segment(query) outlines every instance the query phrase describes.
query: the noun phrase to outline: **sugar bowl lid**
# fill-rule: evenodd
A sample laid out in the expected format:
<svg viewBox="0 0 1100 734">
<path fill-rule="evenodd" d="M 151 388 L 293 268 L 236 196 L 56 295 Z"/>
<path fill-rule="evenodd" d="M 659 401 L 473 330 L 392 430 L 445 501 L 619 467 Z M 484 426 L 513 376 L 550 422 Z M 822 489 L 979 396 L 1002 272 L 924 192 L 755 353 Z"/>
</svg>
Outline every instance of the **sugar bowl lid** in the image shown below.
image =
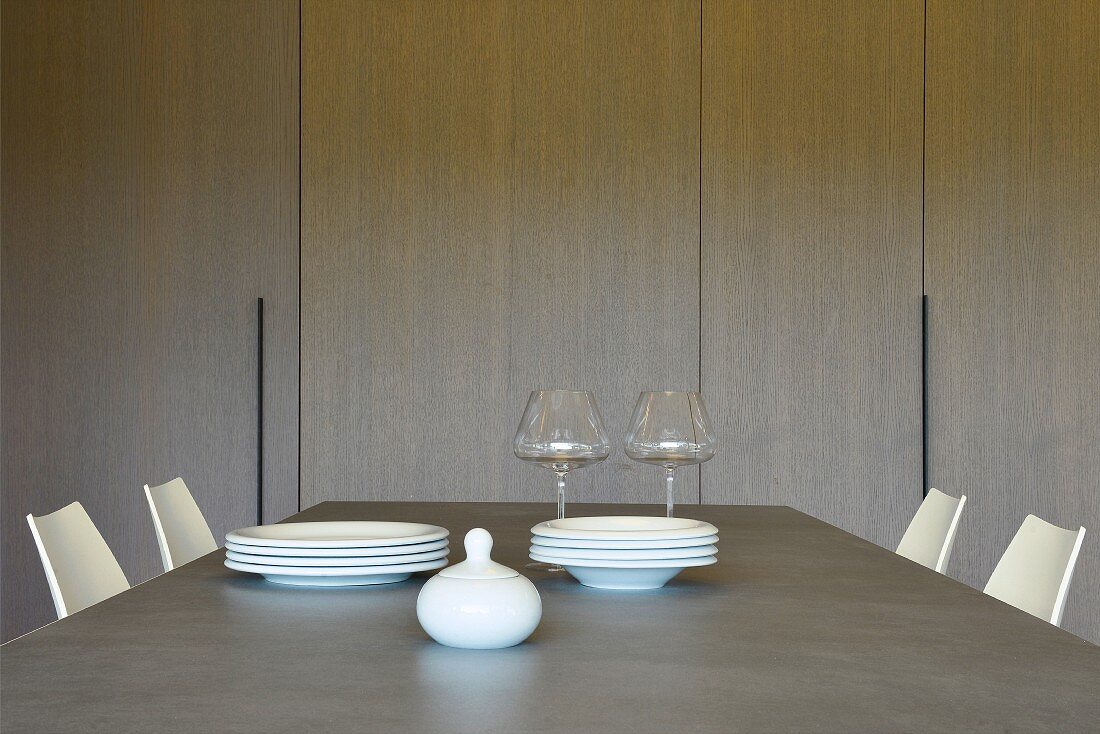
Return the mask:
<svg viewBox="0 0 1100 734">
<path fill-rule="evenodd" d="M 519 572 L 490 560 L 490 554 L 493 544 L 493 538 L 487 530 L 480 528 L 474 528 L 467 533 L 464 539 L 464 544 L 467 557 L 465 561 L 448 567 L 437 573 L 439 577 L 474 580 L 481 579 L 500 579 L 517 577 Z"/>
</svg>

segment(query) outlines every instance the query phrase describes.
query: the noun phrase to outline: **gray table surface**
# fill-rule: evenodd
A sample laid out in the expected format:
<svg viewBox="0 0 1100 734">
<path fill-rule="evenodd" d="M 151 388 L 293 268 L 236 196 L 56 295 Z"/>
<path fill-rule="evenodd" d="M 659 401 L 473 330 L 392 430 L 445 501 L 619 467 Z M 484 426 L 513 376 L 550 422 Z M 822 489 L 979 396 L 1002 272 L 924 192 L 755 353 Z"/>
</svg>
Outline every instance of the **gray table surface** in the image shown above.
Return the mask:
<svg viewBox="0 0 1100 734">
<path fill-rule="evenodd" d="M 566 576 L 526 570 L 544 598 L 543 622 L 526 644 L 500 651 L 459 651 L 433 644 L 415 621 L 415 599 L 428 573 L 391 586 L 332 590 L 283 587 L 223 567 L 220 551 L 0 647 L 0 725 L 4 732 L 300 732 L 498 732 L 1029 731 L 1097 731 L 1100 726 L 1100 648 L 896 555 L 786 507 L 682 506 L 683 513 L 720 527 L 719 564 L 686 571 L 661 591 L 613 592 L 584 588 Z M 480 525 L 495 534 L 494 558 L 519 570 L 526 562 L 530 527 L 550 513 L 548 505 L 501 503 L 324 503 L 292 517 L 297 520 L 388 519 L 436 523 L 452 529 L 452 563 L 460 559 L 464 531 Z M 653 506 L 573 505 L 569 514 L 653 514 Z"/>
</svg>

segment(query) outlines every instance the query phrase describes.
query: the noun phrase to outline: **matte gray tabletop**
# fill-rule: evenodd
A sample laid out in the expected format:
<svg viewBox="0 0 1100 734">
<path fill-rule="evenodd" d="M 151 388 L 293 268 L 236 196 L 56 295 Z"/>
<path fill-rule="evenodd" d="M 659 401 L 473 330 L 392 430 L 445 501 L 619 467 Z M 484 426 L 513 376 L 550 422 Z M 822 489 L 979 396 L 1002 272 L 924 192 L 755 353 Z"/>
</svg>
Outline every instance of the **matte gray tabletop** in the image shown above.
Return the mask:
<svg viewBox="0 0 1100 734">
<path fill-rule="evenodd" d="M 438 646 L 423 633 L 415 618 L 415 598 L 428 573 L 395 585 L 334 590 L 284 587 L 224 568 L 220 551 L 0 647 L 0 724 L 4 731 L 87 732 L 513 732 L 960 731 L 1096 731 L 1100 723 L 1100 648 L 1028 615 L 788 507 L 681 506 L 683 513 L 720 527 L 719 563 L 686 571 L 660 591 L 613 592 L 584 588 L 567 576 L 527 570 L 544 599 L 543 623 L 524 645 L 501 651 L 463 651 Z M 522 571 L 532 526 L 552 512 L 547 505 L 496 503 L 324 503 L 293 517 L 300 520 L 387 519 L 438 523 L 452 530 L 452 562 L 462 559 L 461 536 L 474 525 L 490 529 L 496 540 L 494 558 Z M 653 514 L 653 506 L 572 505 L 569 514 Z"/>
</svg>

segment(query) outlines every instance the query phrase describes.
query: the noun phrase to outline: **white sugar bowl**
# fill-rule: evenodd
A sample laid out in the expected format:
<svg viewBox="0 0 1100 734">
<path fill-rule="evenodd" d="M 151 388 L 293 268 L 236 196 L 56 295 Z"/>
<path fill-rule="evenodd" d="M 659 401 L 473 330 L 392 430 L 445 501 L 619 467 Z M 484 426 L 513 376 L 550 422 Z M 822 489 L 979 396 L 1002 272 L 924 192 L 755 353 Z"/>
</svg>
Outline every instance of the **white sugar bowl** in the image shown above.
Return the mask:
<svg viewBox="0 0 1100 734">
<path fill-rule="evenodd" d="M 476 527 L 466 534 L 464 542 L 467 560 L 443 570 L 424 585 L 417 600 L 417 618 L 424 629 L 435 641 L 447 646 L 472 649 L 493 649 L 514 646 L 526 639 L 538 626 L 542 612 L 541 599 L 533 583 L 515 571 L 491 560 L 489 555 L 494 541 L 489 532 Z"/>
</svg>

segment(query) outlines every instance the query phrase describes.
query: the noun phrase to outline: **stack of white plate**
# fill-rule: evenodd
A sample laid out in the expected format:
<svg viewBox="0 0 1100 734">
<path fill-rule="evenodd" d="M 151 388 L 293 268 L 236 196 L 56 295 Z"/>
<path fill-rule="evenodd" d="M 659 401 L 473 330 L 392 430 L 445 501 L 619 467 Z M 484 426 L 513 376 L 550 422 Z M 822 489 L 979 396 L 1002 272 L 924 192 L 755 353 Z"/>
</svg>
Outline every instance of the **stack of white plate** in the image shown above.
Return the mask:
<svg viewBox="0 0 1100 734">
<path fill-rule="evenodd" d="M 438 569 L 447 565 L 448 545 L 448 530 L 439 526 L 415 523 L 364 521 L 290 523 L 244 528 L 227 534 L 225 566 L 235 570 L 259 574 L 271 582 L 305 586 L 353 586 L 391 583 L 405 580 L 414 572 Z"/>
<path fill-rule="evenodd" d="M 534 526 L 530 556 L 533 560 L 562 566 L 583 585 L 607 589 L 659 589 L 685 568 L 709 565 L 716 562 L 718 529 L 709 523 L 684 518 L 609 516 L 605 517 L 581 517 L 547 521 Z"/>
</svg>

